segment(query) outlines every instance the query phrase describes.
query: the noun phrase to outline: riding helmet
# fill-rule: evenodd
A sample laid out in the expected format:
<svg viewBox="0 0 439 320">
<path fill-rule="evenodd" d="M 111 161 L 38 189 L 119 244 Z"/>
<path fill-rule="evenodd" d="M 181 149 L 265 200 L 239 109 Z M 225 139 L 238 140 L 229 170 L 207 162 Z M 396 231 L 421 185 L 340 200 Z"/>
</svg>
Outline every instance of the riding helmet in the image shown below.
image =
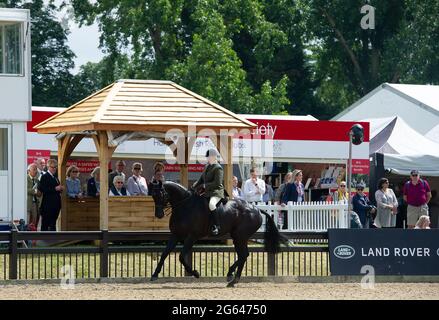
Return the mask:
<svg viewBox="0 0 439 320">
<path fill-rule="evenodd" d="M 215 149 L 209 149 L 208 151 L 207 149 L 206 156 L 206 157 L 213 156 L 219 156 L 219 154 L 217 150 Z"/>
</svg>

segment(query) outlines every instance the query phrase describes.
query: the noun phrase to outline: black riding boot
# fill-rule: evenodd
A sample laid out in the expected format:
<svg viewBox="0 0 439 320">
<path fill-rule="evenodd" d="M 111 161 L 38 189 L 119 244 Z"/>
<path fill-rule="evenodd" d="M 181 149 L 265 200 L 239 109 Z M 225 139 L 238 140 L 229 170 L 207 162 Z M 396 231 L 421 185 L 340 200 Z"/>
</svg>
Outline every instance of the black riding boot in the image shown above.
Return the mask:
<svg viewBox="0 0 439 320">
<path fill-rule="evenodd" d="M 211 228 L 211 231 L 212 235 L 216 235 L 215 236 L 219 234 L 220 228 L 219 219 L 219 215 L 218 208 L 214 209 L 216 210 L 211 211 L 212 216 L 213 220 L 213 224 Z"/>
</svg>

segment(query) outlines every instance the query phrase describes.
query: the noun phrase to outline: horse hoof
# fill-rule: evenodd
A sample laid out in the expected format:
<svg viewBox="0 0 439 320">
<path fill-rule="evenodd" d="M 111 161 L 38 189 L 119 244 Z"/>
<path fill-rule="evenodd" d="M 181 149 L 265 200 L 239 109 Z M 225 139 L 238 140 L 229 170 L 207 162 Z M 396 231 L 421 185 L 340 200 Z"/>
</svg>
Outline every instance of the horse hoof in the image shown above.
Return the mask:
<svg viewBox="0 0 439 320">
<path fill-rule="evenodd" d="M 229 288 L 234 287 L 235 283 L 235 281 L 233 280 L 231 281 L 227 284 L 228 289 Z"/>
<path fill-rule="evenodd" d="M 200 275 L 197 270 L 193 270 L 192 275 L 196 278 L 200 278 Z"/>
<path fill-rule="evenodd" d="M 232 275 L 228 275 L 227 278 L 227 282 L 229 283 L 233 280 L 234 276 L 233 273 Z"/>
<path fill-rule="evenodd" d="M 158 276 L 152 276 L 150 279 L 150 281 L 154 281 L 158 280 Z"/>
</svg>

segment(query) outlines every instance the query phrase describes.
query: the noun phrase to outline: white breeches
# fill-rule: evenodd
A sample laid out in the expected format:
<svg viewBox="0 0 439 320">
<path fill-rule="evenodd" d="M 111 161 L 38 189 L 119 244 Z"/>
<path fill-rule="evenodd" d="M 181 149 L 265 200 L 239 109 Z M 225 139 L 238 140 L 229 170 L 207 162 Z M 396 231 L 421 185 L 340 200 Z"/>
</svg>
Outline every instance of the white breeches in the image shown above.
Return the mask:
<svg viewBox="0 0 439 320">
<path fill-rule="evenodd" d="M 210 198 L 209 205 L 209 210 L 212 211 L 216 209 L 216 206 L 221 199 L 222 198 L 214 196 Z"/>
</svg>

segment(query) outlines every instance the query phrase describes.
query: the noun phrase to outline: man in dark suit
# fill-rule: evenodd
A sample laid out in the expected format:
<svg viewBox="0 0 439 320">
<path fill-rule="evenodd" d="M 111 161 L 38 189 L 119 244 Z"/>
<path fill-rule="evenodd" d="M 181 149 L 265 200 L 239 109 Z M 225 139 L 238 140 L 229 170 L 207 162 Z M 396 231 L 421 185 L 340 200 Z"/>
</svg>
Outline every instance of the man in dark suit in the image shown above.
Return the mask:
<svg viewBox="0 0 439 320">
<path fill-rule="evenodd" d="M 56 222 L 58 218 L 61 207 L 61 194 L 64 190 L 55 174 L 57 170 L 57 160 L 51 159 L 47 162 L 48 168 L 47 173 L 41 176 L 40 182 L 38 186 L 38 190 L 43 194 L 43 197 L 40 209 L 42 220 L 41 231 L 56 231 Z"/>
</svg>

